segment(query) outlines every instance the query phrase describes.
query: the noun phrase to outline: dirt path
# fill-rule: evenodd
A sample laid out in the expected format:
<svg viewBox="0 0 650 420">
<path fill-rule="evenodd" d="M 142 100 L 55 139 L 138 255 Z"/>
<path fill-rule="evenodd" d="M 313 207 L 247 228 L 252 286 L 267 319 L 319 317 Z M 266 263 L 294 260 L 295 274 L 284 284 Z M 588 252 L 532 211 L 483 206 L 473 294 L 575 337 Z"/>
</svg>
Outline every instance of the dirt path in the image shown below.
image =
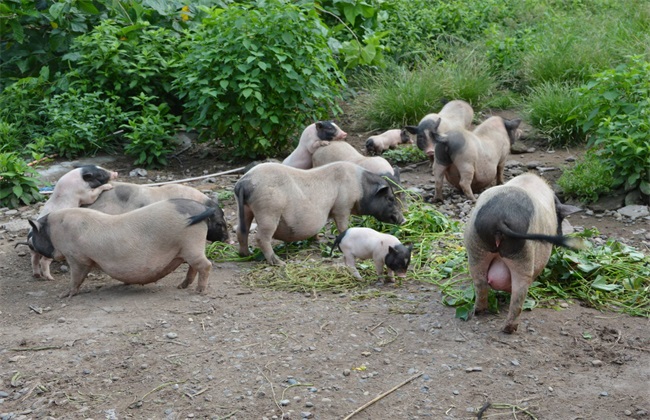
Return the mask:
<svg viewBox="0 0 650 420">
<path fill-rule="evenodd" d="M 400 285 L 375 285 L 375 298 L 358 300 L 355 293 L 336 294 L 288 293 L 246 287 L 247 269 L 260 263 L 217 263 L 213 269 L 207 296 L 174 287 L 183 280 L 185 266 L 152 286 L 125 286 L 96 271 L 83 285 L 81 294 L 65 301 L 55 297 L 68 287 L 68 275 L 53 265 L 54 282 L 32 279 L 24 247 L 13 248 L 16 241 L 24 240 L 25 231 L 0 233 L 0 420 L 37 418 L 168 419 L 202 418 L 223 419 L 342 419 L 373 399 L 408 380 L 413 379 L 354 415 L 353 419 L 433 419 L 490 418 L 583 419 L 648 418 L 650 403 L 650 320 L 584 308 L 577 301 L 558 302 L 558 308 L 538 308 L 522 314 L 519 332 L 510 336 L 500 332 L 507 311 L 465 322 L 454 318 L 454 309 L 441 304 L 441 293 L 436 287 L 408 280 Z M 643 228 L 643 224 L 575 214 L 570 219 L 573 226 L 597 226 L 605 236 L 619 236 L 643 249 L 646 236 L 632 233 Z M 536 159 L 543 166 L 559 166 L 570 153 L 538 152 L 513 156 L 523 167 Z M 405 173 L 406 187 L 432 184 L 425 164 Z M 203 160 L 186 166 L 173 177 L 195 176 L 221 168 Z M 236 175 L 198 186 L 218 190 L 232 186 Z M 234 200 L 222 203 L 231 225 L 235 218 Z M 3 215 L 0 225 L 19 217 Z M 454 198 L 449 205 L 462 205 L 463 200 Z"/>
</svg>

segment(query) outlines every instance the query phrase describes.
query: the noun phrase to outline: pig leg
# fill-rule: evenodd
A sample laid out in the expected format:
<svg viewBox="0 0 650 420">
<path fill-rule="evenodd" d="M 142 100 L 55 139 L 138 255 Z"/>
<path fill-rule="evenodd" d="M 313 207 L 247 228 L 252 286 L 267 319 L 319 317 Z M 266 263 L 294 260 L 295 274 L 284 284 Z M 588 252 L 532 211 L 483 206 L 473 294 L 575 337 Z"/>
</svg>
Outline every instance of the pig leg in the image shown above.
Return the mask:
<svg viewBox="0 0 650 420">
<path fill-rule="evenodd" d="M 504 162 L 500 162 L 497 167 L 497 176 L 496 174 L 497 185 L 501 185 L 504 184 L 504 174 L 505 160 Z"/>
<path fill-rule="evenodd" d="M 438 202 L 439 201 L 443 201 L 443 189 L 444 175 L 448 168 L 445 166 L 438 165 L 434 165 L 432 174 L 434 179 L 435 187 L 435 194 L 434 201 Z"/>
<path fill-rule="evenodd" d="M 286 265 L 274 252 L 272 246 L 272 238 L 280 221 L 280 217 L 279 214 L 276 216 L 257 217 L 258 229 L 256 237 L 259 246 L 265 258 L 270 265 Z"/>
<path fill-rule="evenodd" d="M 346 253 L 345 256 L 345 260 L 346 264 L 349 268 L 355 278 L 359 280 L 363 280 L 359 272 L 356 267 L 354 255 L 350 253 Z"/>
<path fill-rule="evenodd" d="M 473 167 L 472 169 L 466 168 L 459 168 L 460 176 L 460 180 L 459 185 L 461 189 L 468 198 L 475 202 L 476 198 L 472 191 L 471 184 L 474 178 L 475 173 Z"/>
<path fill-rule="evenodd" d="M 374 263 L 376 271 L 378 278 L 382 278 L 382 277 L 384 270 L 384 261 L 380 259 L 376 260 L 374 260 Z M 385 282 L 394 282 L 393 271 L 389 268 L 387 268 L 387 275 L 385 279 Z"/>
<path fill-rule="evenodd" d="M 244 224 L 237 227 L 237 235 L 239 246 L 239 256 L 246 256 L 251 255 L 248 246 L 248 238 L 250 230 L 251 225 L 254 217 L 252 210 L 247 206 L 243 206 L 244 216 Z"/>
<path fill-rule="evenodd" d="M 349 212 L 343 214 L 341 213 L 333 214 L 333 218 L 338 231 L 341 232 L 347 230 L 349 222 L 350 214 Z"/>
<path fill-rule="evenodd" d="M 48 280 L 54 280 L 53 276 L 51 274 L 50 270 L 50 266 L 53 260 L 52 259 L 41 256 L 40 262 L 40 266 L 42 275 L 42 277 Z"/>
<path fill-rule="evenodd" d="M 42 278 L 42 273 L 40 263 L 42 256 L 36 252 L 30 249 L 31 259 L 32 268 L 33 272 L 33 277 L 36 278 Z"/>
<path fill-rule="evenodd" d="M 512 291 L 510 301 L 509 310 L 506 323 L 503 329 L 504 332 L 510 334 L 518 330 L 518 318 L 522 310 L 530 284 L 532 284 L 532 274 L 522 274 L 511 268 L 512 276 Z"/>
<path fill-rule="evenodd" d="M 72 259 L 69 259 L 68 262 L 70 266 L 71 278 L 71 287 L 69 291 L 65 292 L 58 297 L 62 298 L 71 297 L 78 294 L 81 285 L 92 268 L 92 265 L 88 265 Z"/>
<path fill-rule="evenodd" d="M 478 257 L 471 255 L 478 251 L 471 252 L 468 248 L 469 271 L 473 280 L 475 299 L 474 314 L 478 315 L 487 311 L 488 309 L 488 294 L 489 288 L 487 278 L 488 269 L 491 261 L 494 257 L 494 254 L 481 255 Z"/>
<path fill-rule="evenodd" d="M 96 188 L 92 189 L 80 199 L 80 204 L 85 205 L 89 205 L 94 203 L 102 192 L 107 191 L 113 189 L 113 185 L 109 184 L 104 184 Z"/>
<path fill-rule="evenodd" d="M 197 273 L 198 273 L 196 269 L 191 265 L 190 265 L 186 274 L 186 276 L 183 282 L 176 287 L 179 289 L 184 289 L 186 288 L 193 283 Z"/>
<path fill-rule="evenodd" d="M 197 274 L 199 274 L 199 278 L 196 290 L 198 293 L 202 293 L 206 292 L 209 275 L 212 265 L 210 261 L 206 257 L 202 255 L 203 258 L 197 258 L 192 261 L 188 261 L 189 267 L 185 279 L 178 287 L 180 289 L 184 289 L 192 284 Z"/>
</svg>

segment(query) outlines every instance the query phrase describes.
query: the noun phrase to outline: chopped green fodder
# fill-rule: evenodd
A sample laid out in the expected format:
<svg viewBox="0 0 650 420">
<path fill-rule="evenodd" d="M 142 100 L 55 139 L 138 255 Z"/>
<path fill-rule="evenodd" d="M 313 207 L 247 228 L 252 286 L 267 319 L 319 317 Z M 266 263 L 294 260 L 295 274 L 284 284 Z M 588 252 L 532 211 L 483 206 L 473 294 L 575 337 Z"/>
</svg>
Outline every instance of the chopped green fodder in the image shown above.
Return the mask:
<svg viewBox="0 0 650 420">
<path fill-rule="evenodd" d="M 558 301 L 576 299 L 593 308 L 611 310 L 637 316 L 650 317 L 650 257 L 631 247 L 609 239 L 604 245 L 593 245 L 579 252 L 555 247 L 547 266 L 530 288 L 524 309 L 531 309 L 538 305 L 555 308 Z M 456 308 L 456 316 L 467 320 L 473 308 L 474 293 L 467 265 L 467 257 L 462 234 L 464 225 L 447 217 L 430 204 L 407 192 L 409 205 L 404 212 L 406 221 L 403 225 L 384 224 L 371 217 L 352 217 L 350 226 L 364 226 L 397 236 L 404 244 L 413 244 L 412 258 L 406 280 L 434 285 L 442 292 L 442 303 Z M 364 280 L 356 280 L 340 258 L 333 260 L 328 258 L 333 240 L 326 241 L 309 240 L 275 246 L 275 252 L 286 262 L 285 266 L 258 265 L 243 275 L 248 286 L 303 293 L 330 292 L 335 293 L 354 292 L 353 299 L 369 299 L 377 297 L 398 298 L 394 292 L 379 290 L 375 287 L 378 281 L 372 261 L 357 261 L 357 267 Z M 213 242 L 206 251 L 209 258 L 216 261 L 265 261 L 259 249 L 255 249 L 251 257 L 238 257 L 236 246 Z M 509 301 L 509 293 L 489 291 L 489 309 L 495 313 Z M 577 235 L 588 240 L 600 234 L 595 230 L 587 230 Z M 328 238 L 335 238 L 336 229 L 329 224 L 322 231 Z M 401 288 L 401 279 L 397 278 L 395 288 Z M 341 257 L 340 251 L 334 250 L 333 256 Z M 419 312 L 417 308 L 408 313 Z"/>
</svg>

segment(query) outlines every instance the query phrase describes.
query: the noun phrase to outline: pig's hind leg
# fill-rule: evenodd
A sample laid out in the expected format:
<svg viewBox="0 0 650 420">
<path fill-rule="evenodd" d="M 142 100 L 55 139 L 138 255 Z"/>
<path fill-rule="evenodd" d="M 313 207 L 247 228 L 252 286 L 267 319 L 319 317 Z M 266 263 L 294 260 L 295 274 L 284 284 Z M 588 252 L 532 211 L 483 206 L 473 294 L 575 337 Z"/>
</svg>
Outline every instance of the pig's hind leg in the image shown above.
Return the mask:
<svg viewBox="0 0 650 420">
<path fill-rule="evenodd" d="M 80 204 L 85 205 L 89 205 L 94 203 L 102 192 L 107 191 L 113 189 L 113 185 L 109 184 L 105 184 L 95 188 L 89 190 L 87 194 L 83 195 L 80 200 Z"/>
<path fill-rule="evenodd" d="M 178 285 L 178 289 L 184 289 L 190 286 L 194 281 L 198 272 L 199 278 L 196 290 L 199 293 L 203 293 L 206 291 L 212 264 L 203 254 L 202 258 L 198 258 L 188 261 L 189 267 L 184 281 Z"/>
<path fill-rule="evenodd" d="M 508 314 L 506 323 L 503 329 L 504 332 L 510 334 L 518 330 L 518 318 L 522 310 L 527 294 L 529 288 L 532 283 L 532 273 L 523 272 L 520 267 L 516 269 L 511 268 L 512 278 L 512 289 Z"/>
<path fill-rule="evenodd" d="M 491 254 L 483 254 L 477 256 L 468 248 L 469 270 L 473 281 L 475 297 L 474 315 L 478 315 L 488 311 L 488 294 L 489 288 L 487 275 L 490 264 L 495 255 Z"/>
<path fill-rule="evenodd" d="M 54 280 L 53 276 L 51 275 L 50 268 L 51 264 L 53 260 L 52 259 L 41 256 L 40 263 L 40 270 L 42 274 L 42 277 L 48 280 Z"/>
<path fill-rule="evenodd" d="M 346 264 L 349 268 L 355 278 L 362 281 L 362 277 L 356 267 L 355 261 L 355 257 L 351 252 L 350 254 L 349 252 L 344 254 Z"/>
</svg>

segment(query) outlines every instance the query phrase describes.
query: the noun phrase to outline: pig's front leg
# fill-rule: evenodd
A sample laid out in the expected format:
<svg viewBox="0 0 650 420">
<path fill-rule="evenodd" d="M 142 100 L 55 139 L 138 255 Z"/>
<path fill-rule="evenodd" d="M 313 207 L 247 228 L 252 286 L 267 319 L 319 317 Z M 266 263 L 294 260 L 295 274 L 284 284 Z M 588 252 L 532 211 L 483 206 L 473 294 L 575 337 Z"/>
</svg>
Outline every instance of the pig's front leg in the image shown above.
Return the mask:
<svg viewBox="0 0 650 420">
<path fill-rule="evenodd" d="M 380 259 L 376 259 L 378 260 L 374 260 L 374 264 L 377 275 L 379 279 L 383 279 L 382 278 L 384 271 L 384 261 Z M 393 271 L 389 268 L 387 268 L 387 274 L 385 278 L 384 277 L 384 282 L 394 282 Z"/>
<path fill-rule="evenodd" d="M 272 238 L 280 219 L 270 221 L 257 218 L 258 227 L 258 231 L 256 236 L 258 244 L 265 258 L 270 265 L 286 265 L 274 252 L 272 246 Z"/>
<path fill-rule="evenodd" d="M 503 329 L 504 332 L 510 334 L 518 330 L 518 318 L 522 310 L 530 284 L 532 284 L 532 276 L 528 275 L 522 275 L 516 272 L 512 273 L 512 290 L 508 315 L 507 318 L 506 323 Z"/>
<path fill-rule="evenodd" d="M 36 278 L 42 278 L 43 276 L 41 268 L 40 261 L 42 257 L 41 254 L 40 254 L 35 251 L 30 249 L 31 258 L 31 262 L 33 273 L 33 277 Z"/>
<path fill-rule="evenodd" d="M 93 204 L 97 200 L 99 196 L 102 192 L 107 191 L 113 189 L 113 185 L 107 183 L 96 188 L 89 190 L 88 193 L 83 196 L 80 200 L 80 204 L 87 205 Z"/>
<path fill-rule="evenodd" d="M 497 185 L 503 185 L 504 183 L 504 174 L 505 160 L 504 162 L 500 162 L 497 167 L 497 171 L 496 180 Z"/>
<path fill-rule="evenodd" d="M 474 171 L 469 172 L 461 172 L 459 185 L 464 194 L 475 203 L 476 198 L 472 191 L 471 184 L 474 177 Z"/>
<path fill-rule="evenodd" d="M 93 265 L 87 265 L 79 262 L 73 259 L 69 259 L 68 262 L 70 267 L 71 277 L 71 287 L 69 291 L 65 292 L 58 297 L 62 298 L 71 297 L 78 294 L 81 285 L 90 271 Z"/>
<path fill-rule="evenodd" d="M 51 264 L 53 260 L 52 259 L 41 256 L 40 263 L 40 267 L 42 275 L 42 277 L 48 280 L 54 280 L 53 276 L 51 275 L 50 268 Z"/>
<path fill-rule="evenodd" d="M 470 255 L 469 258 L 469 270 L 473 281 L 475 297 L 474 315 L 480 315 L 488 310 L 488 297 L 489 287 L 487 279 L 487 274 L 490 263 L 493 257 L 492 255 L 485 255 L 481 258 L 475 258 Z"/>
</svg>

